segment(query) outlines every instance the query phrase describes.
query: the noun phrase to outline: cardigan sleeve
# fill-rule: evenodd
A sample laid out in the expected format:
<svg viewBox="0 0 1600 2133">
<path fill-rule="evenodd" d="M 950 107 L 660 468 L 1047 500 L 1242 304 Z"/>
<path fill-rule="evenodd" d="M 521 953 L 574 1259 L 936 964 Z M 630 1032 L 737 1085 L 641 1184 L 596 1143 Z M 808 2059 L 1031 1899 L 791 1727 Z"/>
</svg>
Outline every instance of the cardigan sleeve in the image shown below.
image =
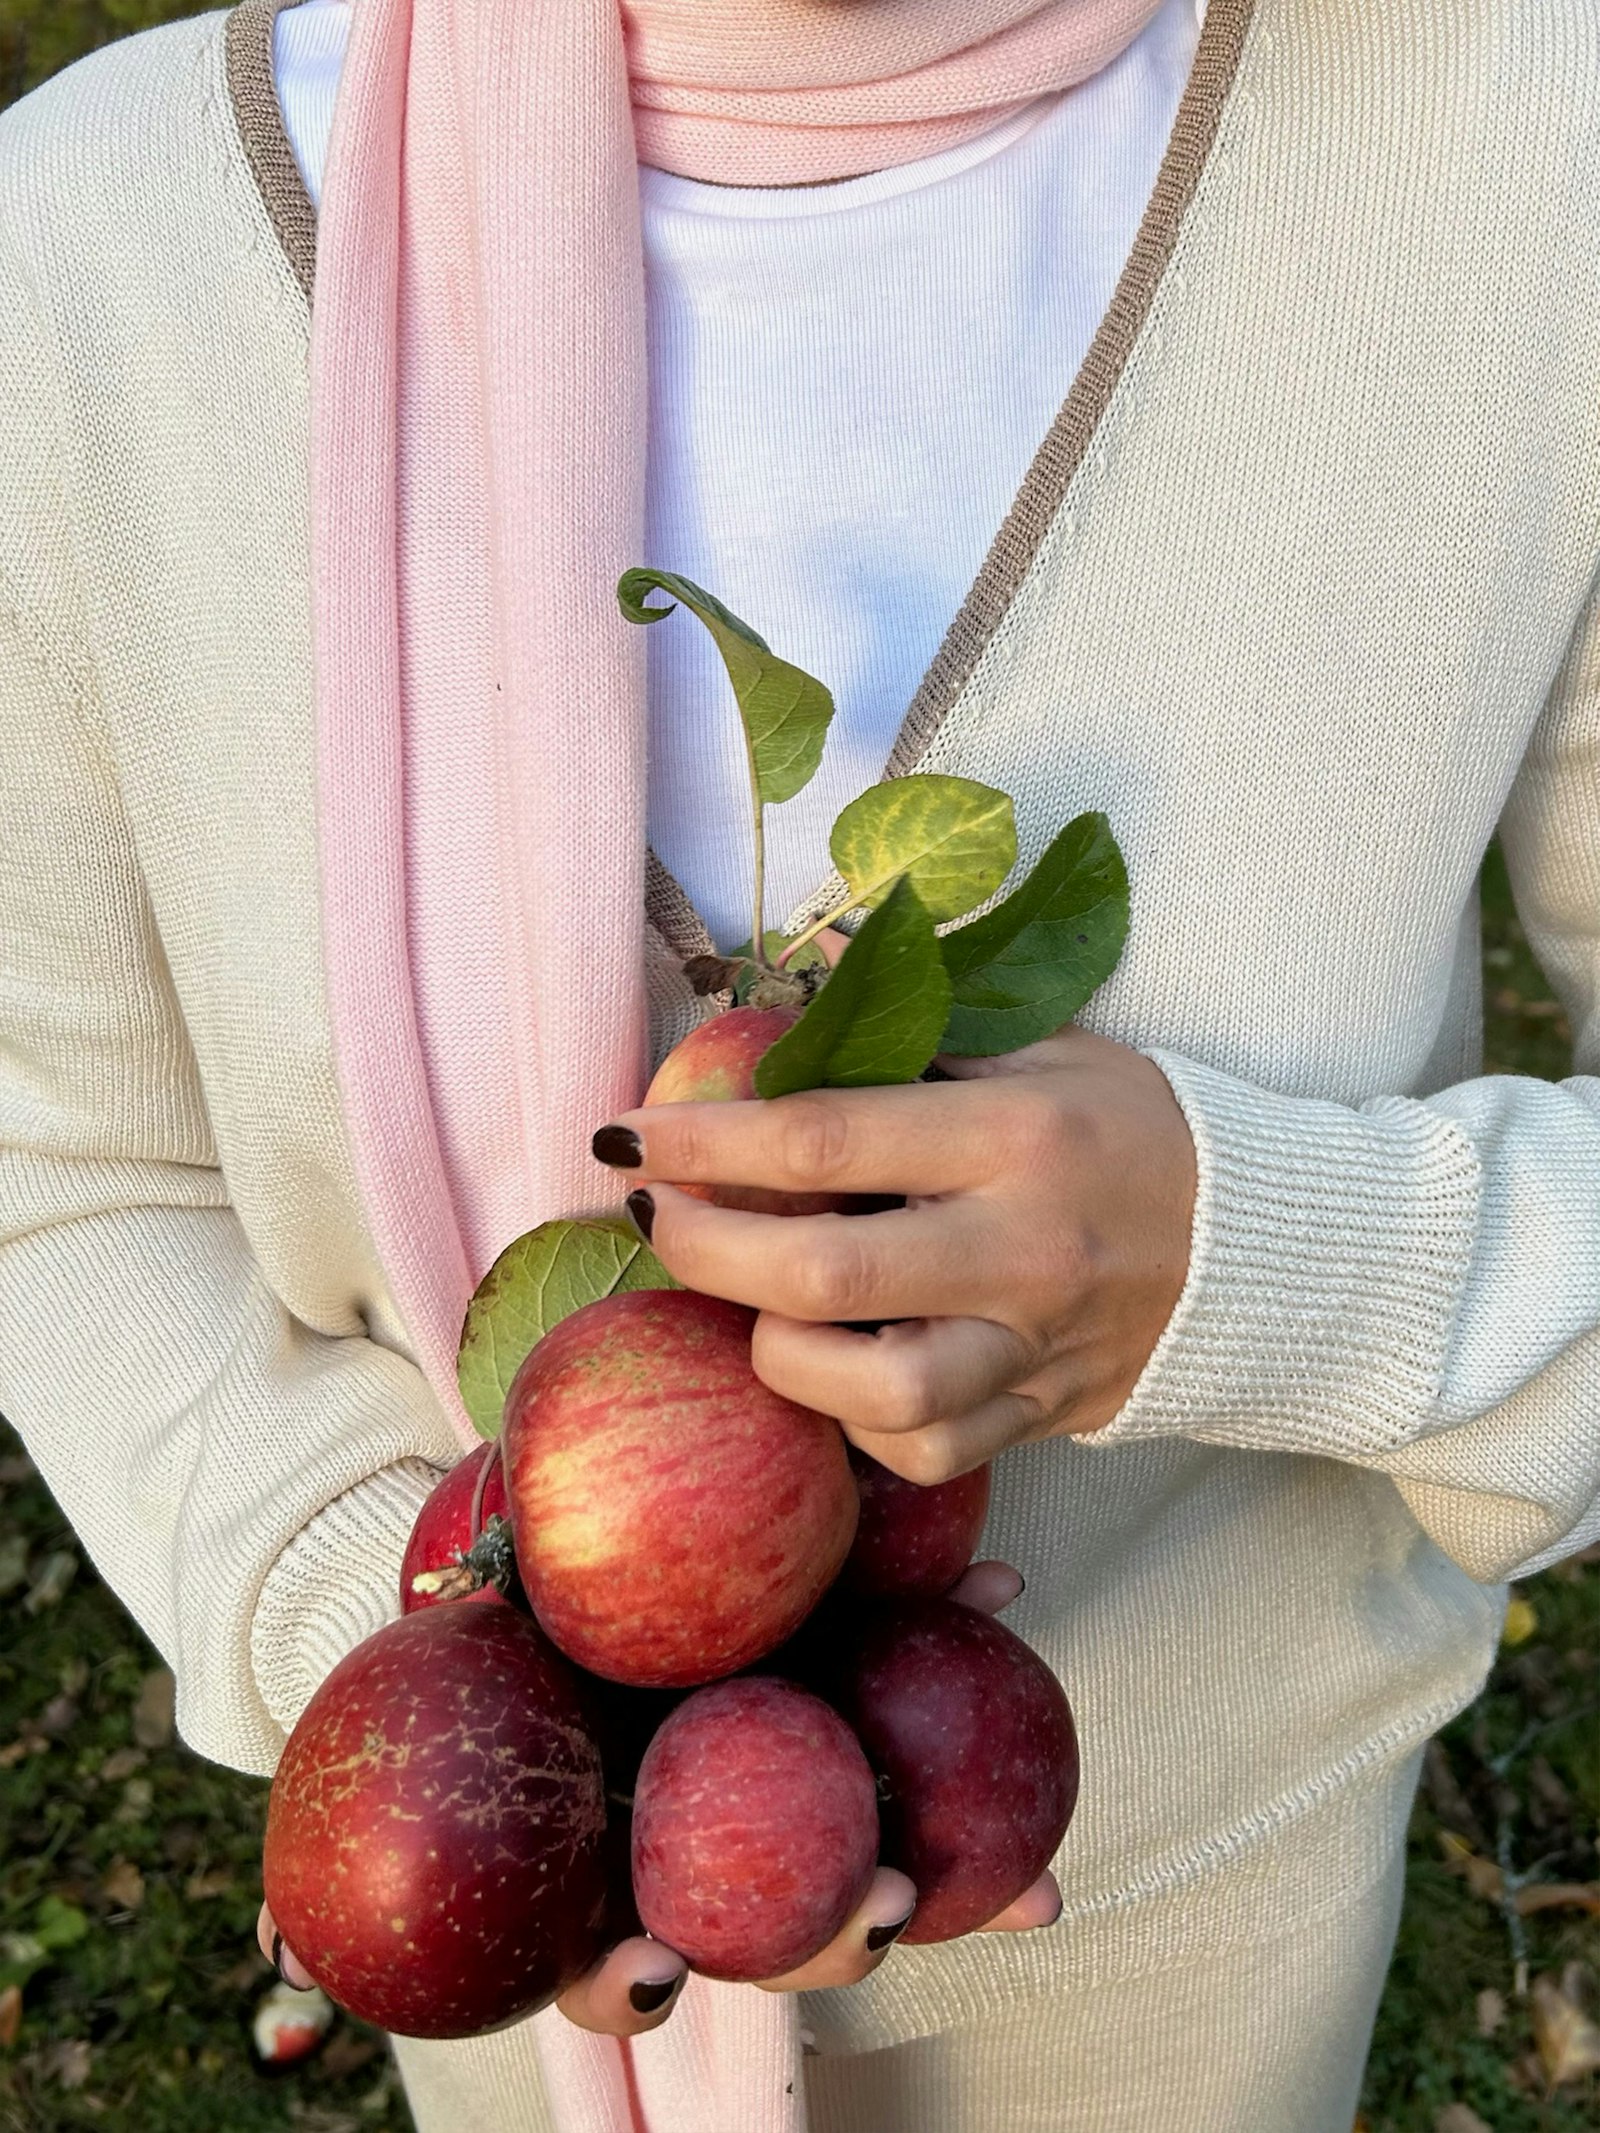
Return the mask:
<svg viewBox="0 0 1600 2133">
<path fill-rule="evenodd" d="M 1557 676 L 1503 818 L 1502 833 L 1518 907 L 1532 945 L 1572 1020 L 1577 1073 L 1559 1085 L 1510 1075 L 1470 1080 L 1423 1100 L 1381 1099 L 1356 1108 L 1267 1093 L 1227 1074 L 1154 1050 L 1196 1137 L 1200 1177 L 1190 1276 L 1174 1317 L 1124 1411 L 1086 1444 L 1174 1434 L 1235 1447 L 1316 1454 L 1387 1472 L 1430 1537 L 1485 1583 L 1534 1571 L 1600 1537 L 1600 593 L 1595 594 Z"/>
<path fill-rule="evenodd" d="M 47 362 L 20 286 L 0 264 L 0 1409 L 18 1429 L 90 1556 L 175 1670 L 183 1736 L 205 1755 L 250 1771 L 269 1771 L 309 1691 L 345 1650 L 397 1611 L 399 1561 L 418 1505 L 459 1448 L 438 1403 L 412 1362 L 365 1337 L 353 1307 L 349 1329 L 314 1328 L 293 1316 L 263 1275 L 220 1172 L 199 1077 L 121 803 L 89 668 Z"/>
</svg>

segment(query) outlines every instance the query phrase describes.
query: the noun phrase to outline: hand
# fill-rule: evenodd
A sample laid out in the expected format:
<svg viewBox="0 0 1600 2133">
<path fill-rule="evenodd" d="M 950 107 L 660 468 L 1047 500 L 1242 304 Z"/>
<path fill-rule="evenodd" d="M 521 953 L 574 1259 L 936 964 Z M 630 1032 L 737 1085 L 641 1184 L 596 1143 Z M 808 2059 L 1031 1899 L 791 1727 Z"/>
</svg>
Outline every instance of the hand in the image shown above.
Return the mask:
<svg viewBox="0 0 1600 2133">
<path fill-rule="evenodd" d="M 661 2026 L 670 2016 L 688 1968 L 682 1957 L 666 1945 L 636 1936 L 612 1949 L 557 2001 L 562 2013 L 582 2029 L 620 2037 L 638 2035 Z M 879 1868 L 861 1906 L 832 1944 L 800 1969 L 761 1988 L 782 1993 L 857 1983 L 880 1964 L 914 1912 L 916 1891 L 909 1878 L 895 1870 Z M 1006 1564 L 975 1563 L 953 1589 L 952 1597 L 996 1615 L 1020 1594 L 1023 1579 Z M 1054 1877 L 1047 1872 L 984 1931 L 1021 1931 L 1053 1924 L 1061 1912 L 1061 1898 Z M 303 1991 L 314 1983 L 307 1970 L 280 1939 L 270 1910 L 263 1904 L 258 1923 L 258 1942 L 288 1984 Z"/>
<path fill-rule="evenodd" d="M 617 1122 L 637 1136 L 646 1192 L 629 1203 L 670 1272 L 692 1288 L 756 1307 L 755 1368 L 772 1389 L 839 1419 L 855 1444 L 914 1483 L 936 1483 L 979 1465 L 1013 1443 L 1098 1429 L 1125 1405 L 1175 1307 L 1186 1280 L 1196 1180 L 1193 1140 L 1164 1076 L 1138 1052 L 1071 1027 L 1035 1046 L 993 1061 L 942 1060 L 950 1081 L 881 1089 L 815 1092 L 772 1101 L 688 1104 L 633 1111 Z M 756 1215 L 712 1207 L 664 1180 L 906 1197 L 904 1208 L 864 1217 Z M 852 1323 L 884 1321 L 877 1333 L 851 1331 Z"/>
</svg>

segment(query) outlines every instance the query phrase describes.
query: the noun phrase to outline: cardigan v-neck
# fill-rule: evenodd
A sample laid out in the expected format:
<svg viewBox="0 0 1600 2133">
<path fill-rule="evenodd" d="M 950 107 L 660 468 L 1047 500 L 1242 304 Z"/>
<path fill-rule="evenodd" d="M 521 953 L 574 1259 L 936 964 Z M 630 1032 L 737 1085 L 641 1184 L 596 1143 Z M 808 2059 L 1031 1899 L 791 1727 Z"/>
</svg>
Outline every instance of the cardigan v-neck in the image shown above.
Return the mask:
<svg viewBox="0 0 1600 2133">
<path fill-rule="evenodd" d="M 1154 183 L 1107 308 L 976 575 L 915 692 L 889 750 L 886 775 L 912 770 L 959 694 L 961 681 L 997 624 L 1020 572 L 1088 445 L 1155 293 L 1221 119 L 1255 0 L 1210 0 Z M 285 124 L 275 80 L 274 24 L 297 0 L 245 0 L 230 19 L 229 73 L 236 118 L 274 228 L 309 297 L 314 284 L 316 210 Z M 679 954 L 703 953 L 717 944 L 696 906 L 663 859 L 652 853 L 647 876 L 647 908 L 652 922 Z M 768 923 L 799 919 L 834 899 L 836 883 L 829 875 L 790 911 L 769 908 Z"/>
<path fill-rule="evenodd" d="M 1202 15 L 1195 0 L 1167 0 L 1131 44 L 1096 75 L 932 156 L 831 185 L 744 189 L 703 183 L 640 169 L 649 416 L 637 444 L 644 461 L 645 514 L 638 555 L 704 584 L 834 692 L 836 712 L 814 780 L 765 821 L 765 903 L 773 925 L 815 893 L 835 816 L 881 776 L 904 712 L 1082 359 L 1128 256 L 1193 60 Z M 649 837 L 726 950 L 752 933 L 748 759 L 714 643 L 683 624 L 645 634 Z M 274 65 L 286 127 L 313 199 L 319 198 L 351 0 L 305 0 L 277 16 Z"/>
</svg>

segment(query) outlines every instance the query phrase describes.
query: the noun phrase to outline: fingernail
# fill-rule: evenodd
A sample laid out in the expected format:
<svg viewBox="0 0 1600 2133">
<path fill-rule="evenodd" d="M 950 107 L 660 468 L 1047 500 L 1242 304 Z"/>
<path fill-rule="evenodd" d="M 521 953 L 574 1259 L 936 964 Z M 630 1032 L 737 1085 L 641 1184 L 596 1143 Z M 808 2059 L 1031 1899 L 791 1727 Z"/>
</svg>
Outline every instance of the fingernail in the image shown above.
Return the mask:
<svg viewBox="0 0 1600 2133">
<path fill-rule="evenodd" d="M 866 1937 L 866 1946 L 869 1952 L 876 1953 L 889 1946 L 902 1935 L 909 1925 L 914 1912 L 909 1912 L 897 1922 L 871 1927 Z"/>
<path fill-rule="evenodd" d="M 646 1243 L 651 1241 L 656 1209 L 653 1197 L 648 1191 L 638 1190 L 628 1196 L 626 1203 L 628 1213 Z"/>
<path fill-rule="evenodd" d="M 285 1966 L 285 1945 L 281 1931 L 274 1934 L 271 1953 L 271 1958 L 273 1965 L 285 1983 L 294 1986 L 294 1982 Z"/>
<path fill-rule="evenodd" d="M 594 1134 L 592 1142 L 592 1151 L 596 1159 L 611 1167 L 621 1169 L 636 1169 L 642 1166 L 643 1154 L 642 1143 L 638 1134 L 631 1129 L 609 1123 Z"/>
<path fill-rule="evenodd" d="M 1058 1899 L 1058 1905 L 1056 1911 L 1050 1919 L 1043 1922 L 1039 1930 L 1047 1930 L 1059 1923 L 1064 1911 L 1064 1897 Z"/>
<path fill-rule="evenodd" d="M 643 2016 L 653 2014 L 664 2008 L 682 1986 L 686 1973 L 680 1973 L 677 1977 L 666 1981 L 638 1981 L 630 1989 L 630 2004 L 636 2013 Z"/>
</svg>

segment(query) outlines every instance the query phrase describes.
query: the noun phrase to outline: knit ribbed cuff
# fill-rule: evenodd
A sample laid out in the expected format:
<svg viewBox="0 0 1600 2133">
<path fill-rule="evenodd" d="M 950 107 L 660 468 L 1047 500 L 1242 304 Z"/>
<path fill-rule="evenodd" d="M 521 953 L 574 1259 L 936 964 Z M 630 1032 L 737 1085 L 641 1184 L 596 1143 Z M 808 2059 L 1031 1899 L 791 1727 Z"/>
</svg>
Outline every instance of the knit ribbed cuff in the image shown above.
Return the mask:
<svg viewBox="0 0 1600 2133">
<path fill-rule="evenodd" d="M 282 1551 L 264 1582 L 250 1633 L 252 1663 L 260 1696 L 287 1735 L 321 1681 L 358 1643 L 399 1615 L 400 1564 L 420 1508 L 440 1478 L 440 1471 L 421 1459 L 408 1459 L 387 1467 L 332 1501 Z"/>
<path fill-rule="evenodd" d="M 1175 1435 L 1247 1449 L 1308 1453 L 1348 1459 L 1383 1454 L 1421 1434 L 1438 1391 L 1450 1332 L 1469 1264 L 1479 1195 L 1478 1154 L 1457 1125 L 1415 1101 L 1385 1098 L 1359 1110 L 1320 1100 L 1275 1095 L 1184 1059 L 1151 1051 L 1185 1114 L 1196 1142 L 1199 1175 L 1190 1274 L 1177 1308 L 1127 1406 L 1108 1426 L 1078 1441 L 1096 1445 Z"/>
</svg>

